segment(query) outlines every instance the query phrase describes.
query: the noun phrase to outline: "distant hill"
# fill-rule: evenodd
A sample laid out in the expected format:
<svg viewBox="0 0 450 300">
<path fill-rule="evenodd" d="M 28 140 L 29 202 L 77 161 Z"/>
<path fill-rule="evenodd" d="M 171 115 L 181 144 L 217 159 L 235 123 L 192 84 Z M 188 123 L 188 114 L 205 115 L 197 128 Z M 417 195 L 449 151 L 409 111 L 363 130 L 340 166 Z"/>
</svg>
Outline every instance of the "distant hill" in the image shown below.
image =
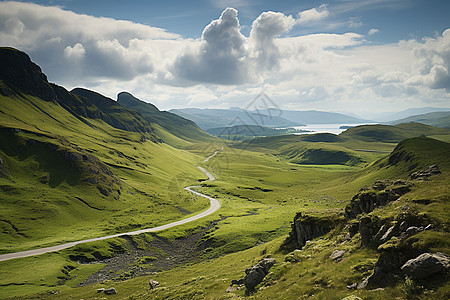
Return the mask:
<svg viewBox="0 0 450 300">
<path fill-rule="evenodd" d="M 160 111 L 155 105 L 143 101 L 126 92 L 120 92 L 117 97 L 117 102 L 126 108 L 138 111 L 148 122 L 157 124 L 172 134 L 181 139 L 203 141 L 211 140 L 212 137 L 199 128 L 194 122 L 178 115 L 167 111 Z"/>
<path fill-rule="evenodd" d="M 298 122 L 304 124 L 348 124 L 369 123 L 373 123 L 373 121 L 362 119 L 356 117 L 338 113 L 319 111 L 312 110 L 308 111 L 290 111 L 284 110 L 281 116 L 293 122 Z"/>
<path fill-rule="evenodd" d="M 374 113 L 370 112 L 365 114 L 368 116 L 370 115 L 370 118 L 375 120 L 379 122 L 392 122 L 396 120 L 402 119 L 417 115 L 435 112 L 450 111 L 450 108 L 423 107 L 421 108 L 410 108 L 402 111 L 392 112 L 378 113 Z"/>
<path fill-rule="evenodd" d="M 441 128 L 433 127 L 428 125 L 417 123 L 409 123 L 405 124 L 399 124 L 394 126 L 386 125 L 364 125 L 350 128 L 339 135 L 342 137 L 349 137 L 369 142 L 373 141 L 394 143 L 399 142 L 404 139 L 425 135 L 446 135 L 450 133 L 450 130 Z"/>
<path fill-rule="evenodd" d="M 271 115 L 270 112 L 264 113 L 260 113 L 253 111 L 248 111 L 232 109 L 208 109 L 187 108 L 183 109 L 172 109 L 170 112 L 193 121 L 201 128 L 204 130 L 221 127 L 240 125 L 254 125 L 276 127 L 301 126 L 303 123 L 291 121 L 279 116 Z"/>
<path fill-rule="evenodd" d="M 254 125 L 235 125 L 237 126 L 223 127 L 208 129 L 207 132 L 211 134 L 222 138 L 234 140 L 243 140 L 254 137 L 269 136 L 274 136 L 288 134 L 292 134 L 298 132 L 304 132 L 301 130 L 296 130 L 292 128 L 280 129 L 276 129 L 262 126 Z"/>
<path fill-rule="evenodd" d="M 435 112 L 417 115 L 406 118 L 401 119 L 391 122 L 391 124 L 397 124 L 415 122 L 437 127 L 450 129 L 450 111 L 445 111 L 441 112 Z"/>
</svg>

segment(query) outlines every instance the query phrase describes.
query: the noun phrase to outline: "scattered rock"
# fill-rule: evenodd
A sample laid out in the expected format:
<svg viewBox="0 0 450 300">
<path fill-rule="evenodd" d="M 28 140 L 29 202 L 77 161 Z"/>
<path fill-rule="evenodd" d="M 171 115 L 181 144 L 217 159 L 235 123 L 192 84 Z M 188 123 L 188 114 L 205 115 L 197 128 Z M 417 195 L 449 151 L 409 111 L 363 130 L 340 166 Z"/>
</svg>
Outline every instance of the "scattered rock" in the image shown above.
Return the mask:
<svg viewBox="0 0 450 300">
<path fill-rule="evenodd" d="M 97 288 L 97 293 L 101 293 L 105 291 L 105 288 L 99 288 L 98 290 Z"/>
<path fill-rule="evenodd" d="M 427 168 L 423 170 L 418 171 L 411 174 L 410 177 L 412 179 L 422 179 L 427 180 L 429 176 L 440 174 L 441 172 L 439 169 L 438 165 L 435 164 L 435 165 L 430 166 Z"/>
<path fill-rule="evenodd" d="M 342 258 L 346 252 L 343 250 L 336 250 L 330 255 L 329 259 L 331 259 L 337 262 L 341 261 L 342 259 Z"/>
<path fill-rule="evenodd" d="M 450 257 L 440 252 L 432 254 L 428 253 L 424 253 L 413 259 L 408 260 L 401 268 L 403 274 L 408 276 L 414 279 L 422 279 L 427 278 L 433 275 L 441 272 L 450 268 Z"/>
<path fill-rule="evenodd" d="M 117 292 L 114 287 L 110 287 L 112 288 L 105 289 L 104 292 L 105 294 L 110 295 L 117 294 Z"/>
<path fill-rule="evenodd" d="M 249 295 L 254 292 L 255 287 L 261 282 L 268 273 L 270 269 L 276 262 L 274 259 L 266 258 L 260 261 L 254 266 L 245 270 L 246 275 L 244 278 L 244 284 L 246 288 L 246 295 Z"/>
<path fill-rule="evenodd" d="M 160 286 L 159 282 L 153 279 L 150 279 L 149 284 L 150 289 L 154 289 Z"/>
<path fill-rule="evenodd" d="M 420 232 L 420 229 L 419 228 L 415 226 L 411 226 L 410 228 L 409 226 L 405 232 L 408 235 L 406 236 L 411 236 L 416 234 Z"/>
</svg>

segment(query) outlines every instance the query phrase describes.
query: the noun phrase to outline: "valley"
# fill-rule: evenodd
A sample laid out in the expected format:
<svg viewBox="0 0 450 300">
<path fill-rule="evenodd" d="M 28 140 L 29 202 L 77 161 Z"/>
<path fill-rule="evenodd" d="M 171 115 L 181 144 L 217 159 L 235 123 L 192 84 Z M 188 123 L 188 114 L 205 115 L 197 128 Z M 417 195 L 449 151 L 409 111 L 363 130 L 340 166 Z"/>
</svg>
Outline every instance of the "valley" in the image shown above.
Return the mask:
<svg viewBox="0 0 450 300">
<path fill-rule="evenodd" d="M 1 48 L 0 55 L 7 58 L 0 69 L 0 194 L 1 204 L 0 237 L 0 298 L 9 299 L 94 299 L 103 297 L 122 299 L 339 299 L 351 296 L 367 299 L 446 299 L 450 294 L 448 277 L 449 229 L 450 130 L 418 123 L 404 123 L 396 125 L 366 125 L 350 128 L 338 135 L 329 133 L 264 136 L 241 141 L 226 140 L 209 135 L 184 116 L 162 111 L 126 92 L 119 93 L 117 101 L 85 89 L 68 90 L 48 82 L 38 66 L 31 62 L 26 54 L 10 48 Z M 427 253 L 443 253 L 442 268 L 425 278 L 405 277 L 402 268 L 408 261 Z M 258 283 L 250 283 L 248 273 L 260 263 L 268 260 L 273 264 Z M 57 246 L 54 252 L 6 260 L 1 259 L 13 253 Z M 105 295 L 104 290 L 112 287 L 118 294 Z M 149 280 L 157 281 L 159 286 L 149 288 Z M 295 122 L 276 119 L 289 126 Z M 211 124 L 211 118 L 205 118 L 205 124 Z M 378 277 L 389 278 L 385 283 Z"/>
</svg>

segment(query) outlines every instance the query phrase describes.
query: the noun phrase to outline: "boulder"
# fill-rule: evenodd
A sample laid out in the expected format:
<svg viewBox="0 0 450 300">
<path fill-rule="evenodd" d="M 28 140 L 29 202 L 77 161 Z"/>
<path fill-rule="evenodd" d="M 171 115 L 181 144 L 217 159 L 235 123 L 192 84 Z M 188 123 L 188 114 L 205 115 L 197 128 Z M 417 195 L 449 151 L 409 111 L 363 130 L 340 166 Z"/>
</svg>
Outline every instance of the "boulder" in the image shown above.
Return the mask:
<svg viewBox="0 0 450 300">
<path fill-rule="evenodd" d="M 246 288 L 246 295 L 248 295 L 254 292 L 255 291 L 255 287 L 261 282 L 268 273 L 271 267 L 276 263 L 275 259 L 265 258 L 260 261 L 254 266 L 250 268 L 246 269 L 245 274 L 246 272 L 246 276 L 244 278 L 244 284 Z"/>
<path fill-rule="evenodd" d="M 450 266 L 450 257 L 440 252 L 432 254 L 428 253 L 424 253 L 413 259 L 408 260 L 401 268 L 403 274 L 410 277 L 414 279 L 424 279 L 446 270 L 448 270 Z"/>
<path fill-rule="evenodd" d="M 159 282 L 153 279 L 150 279 L 149 281 L 149 285 L 150 289 L 154 289 L 160 286 Z"/>
<path fill-rule="evenodd" d="M 343 250 L 336 250 L 330 255 L 329 259 L 331 259 L 337 262 L 341 261 L 342 259 L 342 258 L 346 252 Z"/>
<path fill-rule="evenodd" d="M 104 292 L 105 294 L 110 295 L 117 294 L 117 292 L 114 287 L 110 287 L 112 288 L 105 289 Z"/>
</svg>

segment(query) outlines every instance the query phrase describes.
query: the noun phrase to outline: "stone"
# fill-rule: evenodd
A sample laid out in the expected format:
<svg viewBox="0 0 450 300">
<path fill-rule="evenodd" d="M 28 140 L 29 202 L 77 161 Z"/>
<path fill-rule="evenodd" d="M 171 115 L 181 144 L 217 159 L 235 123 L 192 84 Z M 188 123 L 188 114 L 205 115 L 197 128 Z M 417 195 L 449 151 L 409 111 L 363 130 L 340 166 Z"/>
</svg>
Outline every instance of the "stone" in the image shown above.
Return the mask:
<svg viewBox="0 0 450 300">
<path fill-rule="evenodd" d="M 159 282 L 153 279 L 150 279 L 149 281 L 149 285 L 150 289 L 154 289 L 160 286 Z"/>
<path fill-rule="evenodd" d="M 428 224 L 424 229 L 425 230 L 430 230 L 434 227 L 433 226 L 432 224 Z"/>
<path fill-rule="evenodd" d="M 336 250 L 330 255 L 329 259 L 331 259 L 337 262 L 341 261 L 342 259 L 342 258 L 346 252 L 343 250 Z"/>
<path fill-rule="evenodd" d="M 101 293 L 104 292 L 105 288 L 99 288 L 98 290 L 97 288 L 97 293 Z"/>
<path fill-rule="evenodd" d="M 275 259 L 265 258 L 260 261 L 254 266 L 250 268 L 249 268 L 245 271 L 246 275 L 244 278 L 244 284 L 246 288 L 246 295 L 249 295 L 255 291 L 255 287 L 261 282 L 268 273 L 271 267 L 276 263 Z"/>
<path fill-rule="evenodd" d="M 384 234 L 380 239 L 381 244 L 382 243 L 385 243 L 387 241 L 392 237 L 395 235 L 395 226 L 391 226 Z"/>
<path fill-rule="evenodd" d="M 402 233 L 403 232 L 408 228 L 408 225 L 406 221 L 402 221 L 399 227 L 399 229 Z"/>
<path fill-rule="evenodd" d="M 420 232 L 418 231 L 420 231 L 418 227 L 414 226 L 411 226 L 410 228 L 409 226 L 405 232 L 408 236 L 411 236 L 416 234 Z"/>
<path fill-rule="evenodd" d="M 117 292 L 114 287 L 110 287 L 112 288 L 105 289 L 104 292 L 105 294 L 110 295 L 117 294 Z"/>
<path fill-rule="evenodd" d="M 356 289 L 358 287 L 358 283 L 354 283 L 350 285 L 347 285 L 347 289 Z"/>
<path fill-rule="evenodd" d="M 424 279 L 446 270 L 448 270 L 450 266 L 450 257 L 442 253 L 437 252 L 433 254 L 429 253 L 424 253 L 413 259 L 408 260 L 401 268 L 403 274 L 412 278 L 413 279 Z"/>
<path fill-rule="evenodd" d="M 344 298 L 340 299 L 343 300 L 361 300 L 363 299 L 359 297 L 354 295 L 349 295 L 351 296 L 348 296 Z"/>
</svg>

